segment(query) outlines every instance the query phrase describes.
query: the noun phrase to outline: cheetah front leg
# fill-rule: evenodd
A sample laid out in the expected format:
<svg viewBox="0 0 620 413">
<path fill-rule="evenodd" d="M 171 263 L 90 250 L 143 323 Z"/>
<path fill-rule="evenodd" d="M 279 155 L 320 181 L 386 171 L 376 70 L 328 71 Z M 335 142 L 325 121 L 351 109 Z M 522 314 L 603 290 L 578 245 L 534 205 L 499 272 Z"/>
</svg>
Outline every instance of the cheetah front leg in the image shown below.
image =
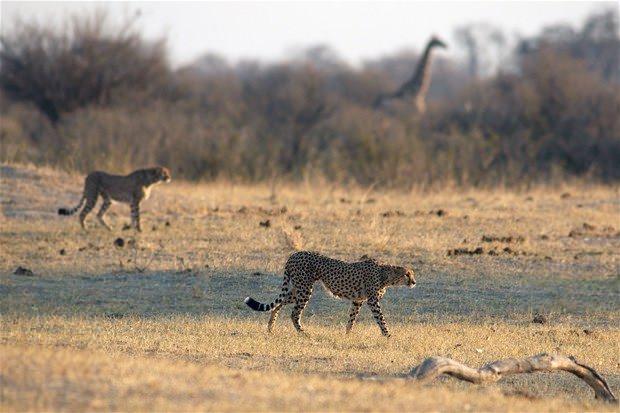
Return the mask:
<svg viewBox="0 0 620 413">
<path fill-rule="evenodd" d="M 368 299 L 368 305 L 370 308 L 376 321 L 380 328 L 383 335 L 389 338 L 390 334 L 387 326 L 379 304 L 379 299 L 375 296 Z"/>
<path fill-rule="evenodd" d="M 346 329 L 346 333 L 348 334 L 351 330 L 356 321 L 356 319 L 362 306 L 363 302 L 359 301 L 353 301 L 351 307 L 349 316 L 349 320 Z"/>
<path fill-rule="evenodd" d="M 140 219 L 140 199 L 135 197 L 132 201 L 131 206 L 131 216 L 132 226 L 137 230 L 135 231 L 141 232 Z"/>
</svg>

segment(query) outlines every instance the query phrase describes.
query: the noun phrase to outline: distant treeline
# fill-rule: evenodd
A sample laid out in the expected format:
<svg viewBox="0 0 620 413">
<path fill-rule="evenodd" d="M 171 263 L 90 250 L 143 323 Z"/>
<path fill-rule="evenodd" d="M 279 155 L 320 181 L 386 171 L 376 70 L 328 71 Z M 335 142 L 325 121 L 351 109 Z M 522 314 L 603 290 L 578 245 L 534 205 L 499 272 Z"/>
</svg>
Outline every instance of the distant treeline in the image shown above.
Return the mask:
<svg viewBox="0 0 620 413">
<path fill-rule="evenodd" d="M 81 171 L 100 169 L 122 172 L 147 165 L 160 164 L 170 167 L 175 176 L 194 180 L 222 178 L 249 181 L 280 179 L 327 179 L 334 182 L 396 186 L 448 184 L 467 185 L 516 185 L 577 177 L 594 181 L 612 183 L 620 181 L 620 42 L 617 10 L 605 10 L 589 16 L 580 29 L 561 24 L 543 29 L 537 36 L 509 41 L 501 30 L 488 25 L 468 25 L 455 30 L 450 47 L 464 47 L 466 59 L 462 62 L 436 55 L 426 114 L 420 115 L 405 101 L 384 109 L 372 109 L 377 95 L 393 90 L 411 75 L 419 55 L 408 51 L 351 67 L 325 46 L 313 47 L 274 65 L 245 60 L 235 64 L 210 54 L 188 66 L 173 70 L 167 58 L 165 41 L 147 42 L 131 22 L 121 27 L 110 27 L 104 14 L 72 20 L 62 28 L 26 23 L 12 25 L 0 42 L 0 159 L 55 165 Z"/>
</svg>

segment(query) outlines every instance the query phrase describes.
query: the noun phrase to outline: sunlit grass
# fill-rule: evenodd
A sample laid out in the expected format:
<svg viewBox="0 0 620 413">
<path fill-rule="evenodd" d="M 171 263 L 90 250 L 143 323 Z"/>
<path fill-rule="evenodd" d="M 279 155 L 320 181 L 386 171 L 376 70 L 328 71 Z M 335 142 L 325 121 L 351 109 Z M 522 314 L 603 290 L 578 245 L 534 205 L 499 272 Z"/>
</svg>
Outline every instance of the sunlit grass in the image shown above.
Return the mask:
<svg viewBox="0 0 620 413">
<path fill-rule="evenodd" d="M 529 356 L 544 351 L 572 355 L 603 373 L 616 393 L 620 383 L 619 346 L 619 194 L 616 188 L 595 187 L 535 188 L 523 193 L 503 190 L 463 190 L 435 192 L 382 192 L 374 188 L 343 188 L 320 185 L 246 186 L 220 182 L 203 186 L 177 182 L 156 188 L 144 209 L 144 234 L 120 230 L 129 219 L 126 206 L 112 207 L 113 232 L 104 231 L 92 218 L 90 232 L 82 232 L 75 217 L 62 219 L 55 214 L 57 207 L 77 204 L 82 179 L 51 170 L 4 165 L 0 189 L 3 212 L 0 235 L 0 368 L 2 410 L 413 410 L 583 410 L 601 410 L 609 407 L 596 403 L 587 385 L 566 374 L 543 374 L 513 378 L 483 389 L 449 380 L 419 387 L 401 377 L 430 354 L 448 356 L 474 366 L 500 358 Z M 318 286 L 303 318 L 309 337 L 295 334 L 287 310 L 283 311 L 273 335 L 266 335 L 267 314 L 252 312 L 242 304 L 247 294 L 268 302 L 278 292 L 285 258 L 296 249 L 312 249 L 350 261 L 367 254 L 387 262 L 415 267 L 419 286 L 415 289 L 390 289 L 382 304 L 393 338 L 385 340 L 365 307 L 351 335 L 344 335 L 349 303 L 329 297 Z M 483 255 L 447 257 L 447 249 L 483 247 Z M 523 242 L 482 242 L 483 235 L 524 237 Z M 18 265 L 33 270 L 34 277 L 11 274 Z M 536 312 L 548 316 L 548 324 L 531 323 Z M 571 237 L 570 230 L 583 229 L 584 222 L 596 228 Z M 112 243 L 120 236 L 127 242 L 122 249 Z M 258 225 L 269 218 L 269 228 Z"/>
</svg>

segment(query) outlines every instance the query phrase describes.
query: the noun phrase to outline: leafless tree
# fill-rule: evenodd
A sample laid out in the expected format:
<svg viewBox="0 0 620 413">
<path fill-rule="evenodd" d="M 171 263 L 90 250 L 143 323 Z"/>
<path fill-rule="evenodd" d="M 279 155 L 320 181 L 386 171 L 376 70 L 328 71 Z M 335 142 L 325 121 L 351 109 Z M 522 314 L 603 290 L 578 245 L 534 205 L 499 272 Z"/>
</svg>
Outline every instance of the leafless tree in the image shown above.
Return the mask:
<svg viewBox="0 0 620 413">
<path fill-rule="evenodd" d="M 40 25 L 36 23 L 19 23 L 5 36 L 0 39 L 0 88 L 13 99 L 34 104 L 55 125 L 64 114 L 89 105 L 107 105 L 117 96 L 127 96 L 131 93 L 142 92 L 159 87 L 167 75 L 168 69 L 164 41 L 146 43 L 134 27 L 134 18 L 119 27 L 108 28 L 106 14 L 99 12 L 89 17 L 75 18 L 64 28 Z"/>
</svg>

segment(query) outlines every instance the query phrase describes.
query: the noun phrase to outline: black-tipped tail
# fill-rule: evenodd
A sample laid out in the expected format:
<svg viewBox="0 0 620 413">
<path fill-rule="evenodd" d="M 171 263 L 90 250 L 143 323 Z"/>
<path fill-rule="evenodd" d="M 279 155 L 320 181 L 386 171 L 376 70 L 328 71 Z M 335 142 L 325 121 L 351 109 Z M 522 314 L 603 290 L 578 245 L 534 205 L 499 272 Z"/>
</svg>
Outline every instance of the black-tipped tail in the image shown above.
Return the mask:
<svg viewBox="0 0 620 413">
<path fill-rule="evenodd" d="M 86 199 L 86 195 L 84 194 L 80 200 L 77 206 L 72 209 L 62 208 L 58 209 L 58 214 L 64 216 L 72 215 L 76 213 L 82 206 L 84 203 Z"/>
<path fill-rule="evenodd" d="M 244 301 L 250 308 L 256 311 L 269 311 L 273 308 L 271 304 L 264 304 L 257 301 L 250 297 L 247 297 Z"/>
</svg>

